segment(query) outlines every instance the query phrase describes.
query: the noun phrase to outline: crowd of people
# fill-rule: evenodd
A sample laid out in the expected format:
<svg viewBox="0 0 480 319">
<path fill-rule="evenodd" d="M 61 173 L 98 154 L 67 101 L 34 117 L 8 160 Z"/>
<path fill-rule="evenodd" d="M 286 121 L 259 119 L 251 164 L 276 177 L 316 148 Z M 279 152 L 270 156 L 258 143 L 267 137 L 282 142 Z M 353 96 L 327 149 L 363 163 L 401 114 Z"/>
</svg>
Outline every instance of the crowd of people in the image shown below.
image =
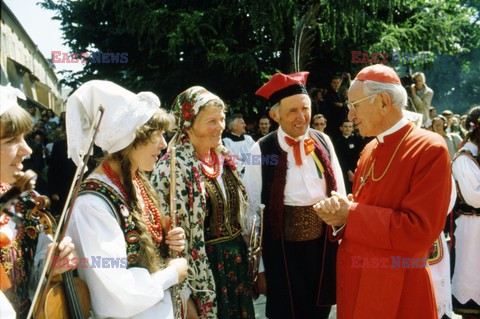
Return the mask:
<svg viewBox="0 0 480 319">
<path fill-rule="evenodd" d="M 196 85 L 178 94 L 169 113 L 163 109 L 157 96 L 150 92 L 133 93 L 109 81 L 92 80 L 82 85 L 68 98 L 66 112 L 59 117 L 47 113 L 38 119 L 34 110 L 19 106 L 20 91 L 2 86 L 0 110 L 1 195 L 10 188 L 41 144 L 41 159 L 51 167 L 28 165 L 46 180 L 44 190 L 41 184 L 12 207 L 2 207 L 0 214 L 0 290 L 0 318 L 25 318 L 32 302 L 29 290 L 40 284 L 38 274 L 44 266 L 47 247 L 53 247 L 51 236 L 44 234 L 26 202 L 40 192 L 52 196 L 54 214 L 58 219 L 77 165 L 81 165 L 90 126 L 95 124 L 100 104 L 104 109 L 104 117 L 95 139 L 97 163 L 92 163 L 71 212 L 64 239 L 58 244 L 63 267 L 53 267 L 55 275 L 75 271 L 89 288 L 92 314 L 96 318 L 255 318 L 254 300 L 260 293 L 266 296 L 266 318 L 328 318 L 333 305 L 337 305 L 337 318 L 451 318 L 453 311 L 467 318 L 480 318 L 480 281 L 474 269 L 480 262 L 480 254 L 475 245 L 480 235 L 480 168 L 477 151 L 480 144 L 480 106 L 473 107 L 463 118 L 446 109 L 440 116 L 431 104 L 433 93 L 421 71 L 413 75 L 413 83 L 405 86 L 394 70 L 384 65 L 372 65 L 361 70 L 353 80 L 349 73 L 331 78 L 329 89 L 307 88 L 308 71 L 291 74 L 276 73 L 254 93 L 267 101 L 270 112 L 258 118 L 256 131 L 247 132 L 248 123 L 242 114 L 227 115 L 227 106 L 220 96 Z M 252 233 L 262 237 L 262 252 L 257 276 L 252 277 Z M 409 120 L 407 109 L 423 116 L 417 124 Z M 13 211 L 24 216 L 24 224 L 16 224 Z M 447 214 L 454 229 L 446 226 Z"/>
</svg>

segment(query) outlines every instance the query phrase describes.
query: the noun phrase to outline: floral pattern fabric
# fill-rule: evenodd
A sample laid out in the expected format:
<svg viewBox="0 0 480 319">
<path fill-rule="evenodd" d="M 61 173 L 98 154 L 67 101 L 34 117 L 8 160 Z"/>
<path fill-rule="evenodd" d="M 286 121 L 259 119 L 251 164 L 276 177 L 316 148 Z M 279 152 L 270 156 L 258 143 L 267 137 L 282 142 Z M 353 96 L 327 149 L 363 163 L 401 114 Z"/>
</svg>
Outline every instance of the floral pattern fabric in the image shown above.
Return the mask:
<svg viewBox="0 0 480 319">
<path fill-rule="evenodd" d="M 183 134 L 176 149 L 176 195 L 177 225 L 185 230 L 186 238 L 186 257 L 189 262 L 189 274 L 187 281 L 192 292 L 192 296 L 196 303 L 198 312 L 201 318 L 213 319 L 220 318 L 217 314 L 216 286 L 211 267 L 217 267 L 209 261 L 206 251 L 204 225 L 207 209 L 207 200 L 200 160 L 196 160 L 194 149 L 187 135 Z M 151 179 L 153 187 L 160 195 L 161 208 L 167 216 L 170 209 L 169 205 L 170 191 L 170 156 L 168 152 L 158 163 L 153 172 Z M 222 145 L 215 150 L 220 157 L 228 156 L 228 152 Z M 246 194 L 238 194 L 241 198 L 246 199 Z"/>
<path fill-rule="evenodd" d="M 210 101 L 215 100 L 219 100 L 221 101 L 219 97 L 208 91 L 204 88 L 200 86 L 195 86 L 190 88 L 179 94 L 173 103 L 173 107 L 172 107 L 174 116 L 175 116 L 177 128 L 182 129 L 186 129 L 190 127 L 193 123 L 194 118 L 200 111 L 202 107 Z"/>
<path fill-rule="evenodd" d="M 212 271 L 215 279 L 216 287 L 216 294 L 218 303 L 217 312 L 218 318 L 255 318 L 251 290 L 251 286 L 249 279 L 247 261 L 247 249 L 242 237 L 243 236 L 239 236 L 233 240 L 206 245 L 208 258 L 212 266 Z"/>
</svg>

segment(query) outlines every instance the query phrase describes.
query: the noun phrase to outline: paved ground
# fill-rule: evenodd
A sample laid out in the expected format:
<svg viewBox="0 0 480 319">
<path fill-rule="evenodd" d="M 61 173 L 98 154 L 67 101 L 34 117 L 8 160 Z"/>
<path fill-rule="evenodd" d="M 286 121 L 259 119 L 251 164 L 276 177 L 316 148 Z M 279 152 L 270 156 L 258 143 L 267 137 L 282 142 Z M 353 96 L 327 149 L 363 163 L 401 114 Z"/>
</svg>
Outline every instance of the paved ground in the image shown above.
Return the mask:
<svg viewBox="0 0 480 319">
<path fill-rule="evenodd" d="M 256 318 L 261 319 L 265 319 L 265 297 L 262 295 L 256 300 L 254 304 L 256 313 Z M 333 306 L 329 318 L 330 319 L 336 319 L 336 306 Z M 454 314 L 452 319 L 460 319 L 463 317 Z"/>
<path fill-rule="evenodd" d="M 265 303 L 266 301 L 265 296 L 261 295 L 254 303 L 255 310 L 257 319 L 266 319 L 265 314 Z M 334 306 L 330 314 L 329 319 L 336 319 L 336 306 Z"/>
</svg>

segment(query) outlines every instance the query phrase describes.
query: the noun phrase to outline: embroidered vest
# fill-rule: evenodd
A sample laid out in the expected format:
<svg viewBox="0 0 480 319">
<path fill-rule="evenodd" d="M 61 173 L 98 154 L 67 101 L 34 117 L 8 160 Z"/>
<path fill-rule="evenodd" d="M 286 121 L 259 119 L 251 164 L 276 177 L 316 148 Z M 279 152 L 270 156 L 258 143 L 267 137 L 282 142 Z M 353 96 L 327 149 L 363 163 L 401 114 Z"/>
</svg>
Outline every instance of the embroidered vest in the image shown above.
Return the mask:
<svg viewBox="0 0 480 319">
<path fill-rule="evenodd" d="M 261 197 L 262 203 L 266 204 L 265 212 L 268 220 L 265 231 L 266 236 L 272 236 L 277 239 L 283 230 L 284 195 L 286 182 L 287 166 L 287 152 L 284 152 L 278 143 L 277 130 L 270 133 L 259 141 L 262 157 L 278 158 L 278 165 L 262 165 L 262 190 Z M 325 175 L 327 187 L 327 194 L 336 189 L 336 183 L 330 161 L 331 155 L 329 149 L 325 140 L 321 133 L 315 130 L 310 130 L 311 136 L 315 141 L 315 153 L 325 170 Z"/>
<path fill-rule="evenodd" d="M 83 182 L 80 188 L 79 195 L 86 194 L 92 194 L 103 198 L 108 204 L 115 214 L 115 217 L 121 228 L 124 234 L 126 244 L 127 262 L 127 268 L 138 266 L 137 261 L 138 254 L 140 250 L 140 233 L 138 227 L 135 223 L 133 217 L 130 213 L 130 208 L 121 195 L 110 186 L 104 182 L 96 179 L 88 179 Z"/>
</svg>

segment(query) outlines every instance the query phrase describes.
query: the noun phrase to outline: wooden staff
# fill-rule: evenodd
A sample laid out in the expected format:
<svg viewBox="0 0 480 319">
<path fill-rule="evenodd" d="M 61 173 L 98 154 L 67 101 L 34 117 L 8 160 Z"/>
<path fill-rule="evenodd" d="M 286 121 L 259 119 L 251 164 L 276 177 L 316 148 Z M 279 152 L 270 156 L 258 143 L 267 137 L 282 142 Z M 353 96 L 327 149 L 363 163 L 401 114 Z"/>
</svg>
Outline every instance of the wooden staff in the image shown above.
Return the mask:
<svg viewBox="0 0 480 319">
<path fill-rule="evenodd" d="M 176 227 L 177 227 L 177 223 L 176 204 L 176 147 L 172 146 L 171 148 L 170 171 L 170 209 L 171 227 L 172 229 Z"/>
</svg>

